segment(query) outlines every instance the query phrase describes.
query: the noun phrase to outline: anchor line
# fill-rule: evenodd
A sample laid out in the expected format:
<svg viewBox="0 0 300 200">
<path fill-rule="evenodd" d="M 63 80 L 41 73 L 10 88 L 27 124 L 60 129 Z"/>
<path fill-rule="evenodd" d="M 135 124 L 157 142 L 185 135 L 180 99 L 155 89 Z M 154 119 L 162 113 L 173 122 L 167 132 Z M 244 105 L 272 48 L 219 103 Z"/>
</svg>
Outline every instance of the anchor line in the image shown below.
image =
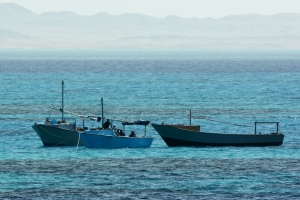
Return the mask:
<svg viewBox="0 0 300 200">
<path fill-rule="evenodd" d="M 203 116 L 192 116 L 193 118 L 202 119 L 215 122 L 226 124 L 228 124 L 236 126 L 249 127 L 253 127 L 253 126 L 241 124 L 236 124 L 228 122 L 211 119 Z"/>
<path fill-rule="evenodd" d="M 23 117 L 25 118 L 17 117 L 6 117 L 4 118 L 0 118 L 0 120 L 27 120 L 34 121 L 38 119 L 36 118 L 29 118 Z"/>
<path fill-rule="evenodd" d="M 78 132 L 79 136 L 78 134 L 78 140 L 76 149 L 78 149 L 79 144 L 80 140 L 80 132 Z"/>
</svg>

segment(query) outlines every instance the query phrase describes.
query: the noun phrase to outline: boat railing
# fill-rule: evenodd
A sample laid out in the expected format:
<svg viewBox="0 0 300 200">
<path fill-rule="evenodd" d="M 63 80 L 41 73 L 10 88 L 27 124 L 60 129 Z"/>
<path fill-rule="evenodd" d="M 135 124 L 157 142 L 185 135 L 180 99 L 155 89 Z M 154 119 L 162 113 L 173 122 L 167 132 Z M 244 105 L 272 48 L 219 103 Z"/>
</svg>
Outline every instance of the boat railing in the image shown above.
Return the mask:
<svg viewBox="0 0 300 200">
<path fill-rule="evenodd" d="M 257 125 L 260 124 L 276 124 L 276 133 L 274 134 L 279 134 L 279 122 L 254 122 L 254 133 L 256 136 L 257 132 Z"/>
<path fill-rule="evenodd" d="M 140 120 L 129 122 L 130 121 L 115 120 L 118 121 L 122 122 L 123 130 L 124 133 L 126 133 L 125 130 L 125 126 L 136 125 L 140 126 L 140 125 L 144 126 L 144 137 L 146 137 L 146 131 L 147 133 L 146 128 L 150 123 L 150 121 Z"/>
<path fill-rule="evenodd" d="M 97 129 L 95 130 L 85 130 L 84 133 L 89 134 L 105 135 L 112 136 L 116 136 L 113 130 L 111 129 Z"/>
</svg>

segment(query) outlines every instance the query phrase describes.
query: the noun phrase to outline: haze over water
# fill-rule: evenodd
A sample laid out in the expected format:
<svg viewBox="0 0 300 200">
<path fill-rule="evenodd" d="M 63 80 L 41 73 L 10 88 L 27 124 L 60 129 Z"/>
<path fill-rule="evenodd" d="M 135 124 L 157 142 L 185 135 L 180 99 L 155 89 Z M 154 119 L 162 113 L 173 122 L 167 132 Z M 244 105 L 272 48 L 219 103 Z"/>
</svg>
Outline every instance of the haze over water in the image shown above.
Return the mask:
<svg viewBox="0 0 300 200">
<path fill-rule="evenodd" d="M 300 195 L 300 141 L 299 137 L 300 89 L 300 51 L 268 51 L 258 50 L 238 51 L 152 50 L 0 50 L 0 90 L 1 94 L 0 109 L 0 149 L 0 198 L 81 199 L 223 199 L 231 198 L 248 199 L 298 199 Z M 107 118 L 129 120 L 147 119 L 154 123 L 189 123 L 188 112 L 190 108 L 194 116 L 203 116 L 208 120 L 192 119 L 192 124 L 200 124 L 203 131 L 223 133 L 254 133 L 254 121 L 280 121 L 280 130 L 285 136 L 283 146 L 273 147 L 205 147 L 201 148 L 183 147 L 169 148 L 151 126 L 147 128 L 148 134 L 155 137 L 153 145 L 146 149 L 125 149 L 109 150 L 68 147 L 45 148 L 31 126 L 36 122 L 43 122 L 47 117 L 60 119 L 60 113 L 49 110 L 50 105 L 60 109 L 60 84 L 64 79 L 66 92 L 66 110 L 85 115 L 101 115 L 100 97 L 104 98 L 105 114 Z M 259 132 L 273 132 L 275 127 L 261 126 Z M 98 126 L 97 122 L 89 122 L 88 127 Z M 137 133 L 141 134 L 143 130 L 137 129 Z M 246 125 L 236 127 L 232 124 Z"/>
</svg>

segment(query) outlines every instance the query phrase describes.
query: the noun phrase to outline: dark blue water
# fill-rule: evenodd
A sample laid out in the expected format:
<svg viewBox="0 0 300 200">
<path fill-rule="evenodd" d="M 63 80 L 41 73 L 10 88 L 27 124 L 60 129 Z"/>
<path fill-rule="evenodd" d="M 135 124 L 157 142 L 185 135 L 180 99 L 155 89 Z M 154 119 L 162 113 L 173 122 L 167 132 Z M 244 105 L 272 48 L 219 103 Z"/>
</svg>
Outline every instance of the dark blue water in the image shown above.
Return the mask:
<svg viewBox="0 0 300 200">
<path fill-rule="evenodd" d="M 300 141 L 299 137 L 300 97 L 300 51 L 170 51 L 104 50 L 98 51 L 64 50 L 0 50 L 0 90 L 1 94 L 0 109 L 0 198 L 83 199 L 226 199 L 300 199 Z M 188 112 L 190 108 L 193 115 L 205 117 L 207 120 L 192 118 L 192 124 L 200 124 L 203 131 L 226 133 L 254 133 L 253 122 L 258 121 L 280 121 L 280 131 L 285 134 L 284 145 L 277 147 L 240 147 L 168 148 L 152 127 L 148 127 L 148 134 L 156 137 L 150 149 L 125 149 L 109 150 L 68 147 L 45 148 L 31 127 L 36 122 L 43 122 L 47 116 L 59 118 L 61 114 L 52 110 L 49 106 L 60 107 L 60 82 L 65 81 L 65 97 L 66 110 L 85 115 L 101 115 L 100 97 L 104 98 L 106 118 L 128 120 L 142 119 L 157 123 L 189 123 Z M 275 126 L 261 126 L 259 132 L 274 131 Z M 98 126 L 96 122 L 90 122 L 89 127 Z M 141 135 L 143 130 L 137 129 Z"/>
</svg>

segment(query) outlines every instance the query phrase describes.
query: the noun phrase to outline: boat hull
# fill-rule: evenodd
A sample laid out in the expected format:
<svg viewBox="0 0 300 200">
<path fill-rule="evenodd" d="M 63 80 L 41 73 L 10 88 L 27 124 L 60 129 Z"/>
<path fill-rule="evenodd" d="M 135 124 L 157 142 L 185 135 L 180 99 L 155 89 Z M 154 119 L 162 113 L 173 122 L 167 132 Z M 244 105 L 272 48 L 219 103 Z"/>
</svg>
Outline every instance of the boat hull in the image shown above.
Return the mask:
<svg viewBox="0 0 300 200">
<path fill-rule="evenodd" d="M 284 137 L 283 134 L 225 134 L 212 133 L 193 131 L 174 127 L 170 125 L 162 125 L 152 124 L 153 128 L 157 131 L 162 138 L 169 147 L 180 146 L 275 146 L 282 145 Z"/>
<path fill-rule="evenodd" d="M 150 147 L 152 143 L 154 138 L 148 137 L 141 137 L 143 138 L 137 137 L 121 137 L 106 135 L 97 134 L 93 134 L 81 133 L 80 138 L 86 148 L 102 148 L 106 149 L 127 148 L 146 148 Z"/>
<path fill-rule="evenodd" d="M 44 146 L 50 147 L 57 146 L 82 146 L 83 144 L 79 139 L 79 143 L 78 144 L 79 132 L 74 130 L 69 130 L 56 127 L 54 127 L 42 124 L 34 124 L 32 127 L 35 131 L 41 140 Z"/>
</svg>

